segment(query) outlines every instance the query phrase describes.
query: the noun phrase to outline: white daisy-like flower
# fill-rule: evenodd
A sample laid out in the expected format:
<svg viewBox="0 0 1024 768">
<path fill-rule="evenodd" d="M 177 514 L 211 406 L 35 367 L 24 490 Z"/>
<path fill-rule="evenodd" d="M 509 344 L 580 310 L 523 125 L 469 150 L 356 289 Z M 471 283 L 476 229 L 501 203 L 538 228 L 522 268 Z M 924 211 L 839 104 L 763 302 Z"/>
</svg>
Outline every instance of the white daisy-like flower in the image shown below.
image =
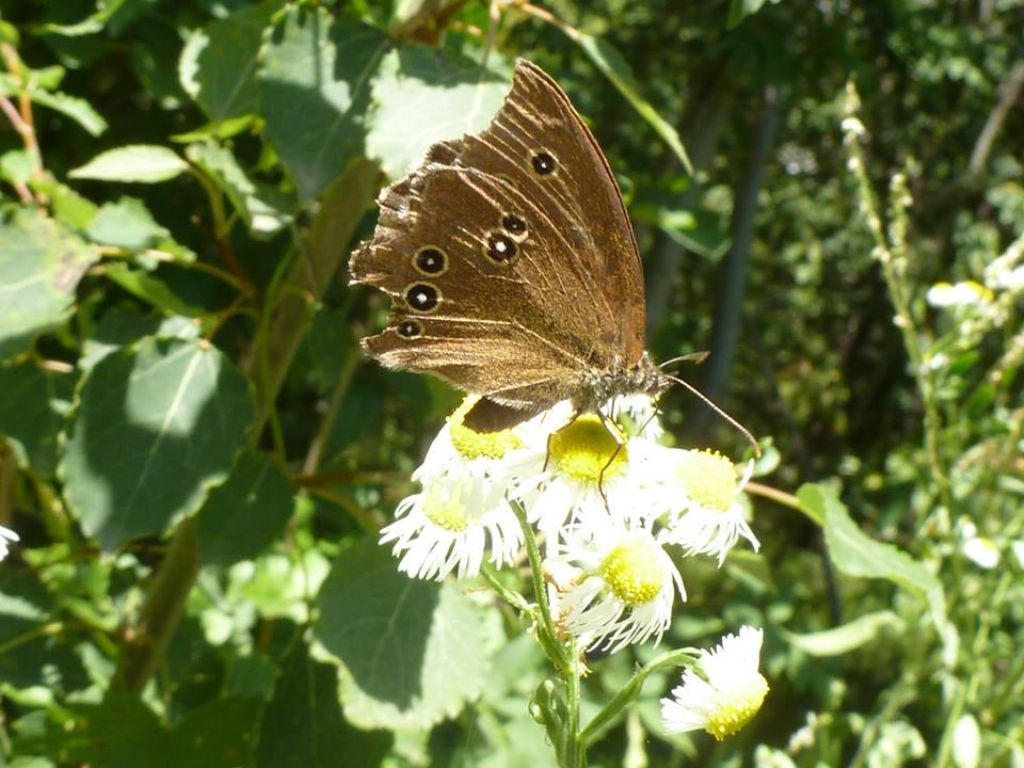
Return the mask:
<svg viewBox="0 0 1024 768">
<path fill-rule="evenodd" d="M 423 462 L 412 475 L 412 479 L 426 486 L 439 483 L 455 490 L 462 496 L 489 508 L 499 505 L 523 478 L 535 478 L 542 472 L 547 450 L 547 435 L 550 430 L 536 417 L 513 428 L 487 433 L 476 432 L 463 423 L 466 416 L 479 400 L 479 396 L 468 396 L 449 418 L 432 443 Z"/>
<path fill-rule="evenodd" d="M 561 627 L 579 640 L 581 646 L 586 649 L 601 647 L 615 651 L 628 644 L 642 642 L 653 635 L 659 637 L 670 624 L 676 590 L 686 600 L 682 577 L 660 541 L 647 526 L 628 526 L 607 518 L 605 524 L 596 526 L 577 526 L 567 531 L 559 548 L 561 555 L 552 559 L 551 573 L 561 573 L 565 582 L 555 592 L 552 602 Z M 565 578 L 567 568 L 573 574 L 573 578 Z"/>
<path fill-rule="evenodd" d="M 927 292 L 926 299 L 929 304 L 936 307 L 953 307 L 972 306 L 990 303 L 993 298 L 992 291 L 986 287 L 973 280 L 969 280 L 952 284 L 945 282 L 936 283 Z"/>
<path fill-rule="evenodd" d="M 396 521 L 381 530 L 380 544 L 394 542 L 393 555 L 401 557 L 398 569 L 414 578 L 441 579 L 454 571 L 460 579 L 477 576 L 486 555 L 498 567 L 512 562 L 523 541 L 523 534 L 514 512 L 506 500 L 491 506 L 484 506 L 482 497 L 470 498 L 461 495 L 460 490 L 439 482 L 426 487 L 424 491 L 406 498 L 396 507 Z"/>
<path fill-rule="evenodd" d="M 393 553 L 401 558 L 399 569 L 413 577 L 442 579 L 454 570 L 460 578 L 476 576 L 486 556 L 499 567 L 512 561 L 523 542 L 522 531 L 507 497 L 523 479 L 541 476 L 546 450 L 546 441 L 542 428 L 530 423 L 492 433 L 478 433 L 465 426 L 463 419 L 479 398 L 470 397 L 455 411 L 432 444 L 423 463 L 412 476 L 423 485 L 423 491 L 406 498 L 396 507 L 396 521 L 381 530 L 380 543 L 394 543 Z"/>
<path fill-rule="evenodd" d="M 526 506 L 529 520 L 553 541 L 563 526 L 601 526 L 610 516 L 621 522 L 636 522 L 652 517 L 659 493 L 658 480 L 645 458 L 650 441 L 643 438 L 612 434 L 604 420 L 594 414 L 584 414 L 549 435 L 546 470 L 540 475 L 532 493 L 523 493 L 520 497 Z"/>
<path fill-rule="evenodd" d="M 10 544 L 17 542 L 21 539 L 15 532 L 5 527 L 0 526 L 0 561 L 5 559 L 9 552 Z"/>
<path fill-rule="evenodd" d="M 770 687 L 758 670 L 763 633 L 761 629 L 743 626 L 736 635 L 728 634 L 714 650 L 701 652 L 699 660 L 700 674 L 692 669 L 684 670 L 681 685 L 673 690 L 671 696 L 661 699 L 662 717 L 666 730 L 673 733 L 703 729 L 720 741 L 738 731 L 749 722 L 761 707 Z"/>
<path fill-rule="evenodd" d="M 996 567 L 1001 559 L 1001 553 L 999 547 L 989 538 L 972 535 L 962 543 L 962 551 L 965 556 L 979 567 L 990 570 Z"/>
<path fill-rule="evenodd" d="M 687 554 L 703 554 L 716 556 L 721 566 L 727 554 L 741 537 L 748 541 L 756 552 L 759 548 L 759 542 L 745 518 L 741 495 L 752 474 L 753 462 L 748 463 L 742 478 L 737 479 L 735 464 L 717 452 L 706 450 L 682 450 L 664 449 L 662 454 L 666 467 L 667 485 L 675 491 L 682 490 L 682 496 L 676 505 L 668 527 L 667 540 L 682 546 Z"/>
</svg>

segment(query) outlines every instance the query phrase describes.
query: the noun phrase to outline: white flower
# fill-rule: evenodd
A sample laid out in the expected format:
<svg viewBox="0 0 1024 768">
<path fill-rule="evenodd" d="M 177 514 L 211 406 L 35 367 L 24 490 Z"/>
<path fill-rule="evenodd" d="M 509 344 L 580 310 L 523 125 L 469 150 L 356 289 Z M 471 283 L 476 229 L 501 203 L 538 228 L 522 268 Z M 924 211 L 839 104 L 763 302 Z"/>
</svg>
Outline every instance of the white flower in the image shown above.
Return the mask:
<svg viewBox="0 0 1024 768">
<path fill-rule="evenodd" d="M 655 445 L 643 437 L 613 436 L 601 418 L 593 414 L 584 414 L 552 433 L 548 441 L 547 469 L 538 479 L 533 492 L 521 494 L 530 520 L 553 541 L 564 526 L 600 526 L 606 524 L 610 516 L 621 522 L 635 522 L 649 518 L 656 510 L 656 502 L 659 495 L 658 479 L 645 459 L 648 446 Z"/>
<path fill-rule="evenodd" d="M 756 552 L 759 548 L 759 542 L 745 519 L 741 494 L 752 474 L 753 462 L 749 462 L 741 479 L 737 480 L 736 469 L 732 462 L 717 452 L 706 450 L 681 450 L 665 449 L 664 458 L 670 493 L 682 491 L 669 524 L 667 540 L 682 546 L 687 554 L 705 554 L 717 557 L 720 565 L 740 537 L 746 538 Z"/>
<path fill-rule="evenodd" d="M 395 522 L 381 530 L 380 544 L 394 542 L 393 553 L 400 557 L 399 570 L 415 578 L 442 579 L 454 570 L 460 578 L 476 577 L 489 550 L 491 562 L 499 567 L 512 562 L 523 541 L 522 531 L 514 512 L 506 500 L 492 506 L 484 506 L 480 497 L 468 499 L 458 489 L 436 483 L 428 486 L 423 492 L 406 498 L 398 505 Z"/>
<path fill-rule="evenodd" d="M 412 479 L 426 486 L 436 484 L 447 486 L 472 503 L 488 508 L 498 506 L 523 478 L 534 478 L 542 472 L 547 450 L 547 432 L 537 417 L 510 429 L 480 434 L 465 426 L 463 420 L 480 398 L 469 395 L 449 418 L 432 443 L 422 464 L 412 475 Z"/>
<path fill-rule="evenodd" d="M 515 428 L 489 433 L 478 433 L 464 426 L 463 419 L 479 398 L 469 397 L 452 415 L 433 442 L 423 463 L 413 474 L 413 479 L 422 484 L 424 490 L 405 499 L 396 508 L 396 520 L 381 531 L 381 544 L 394 542 L 393 553 L 401 558 L 399 569 L 413 577 L 442 579 L 454 570 L 460 578 L 476 576 L 486 555 L 498 567 L 512 562 L 522 543 L 522 531 L 507 497 L 524 478 L 536 478 L 541 474 L 546 453 L 545 431 L 532 420 Z"/>
<path fill-rule="evenodd" d="M 936 283 L 927 292 L 926 299 L 929 304 L 936 307 L 949 307 L 972 306 L 991 303 L 992 299 L 992 291 L 973 280 L 953 284 L 942 282 Z"/>
<path fill-rule="evenodd" d="M 20 540 L 19 536 L 13 531 L 0 525 L 0 561 L 4 560 L 8 554 L 10 544 Z"/>
<path fill-rule="evenodd" d="M 999 548 L 990 538 L 973 536 L 962 543 L 962 551 L 965 556 L 979 567 L 990 570 L 998 565 L 1001 555 Z"/>
<path fill-rule="evenodd" d="M 575 576 L 554 595 L 553 603 L 561 626 L 577 638 L 584 649 L 601 646 L 613 652 L 628 644 L 642 642 L 653 635 L 660 636 L 669 625 L 676 589 L 685 601 L 685 590 L 680 573 L 658 539 L 647 526 L 627 526 L 606 517 L 603 525 L 574 527 L 567 531 L 559 548 L 561 556 L 548 561 L 553 564 L 552 572 L 572 565 Z"/>
<path fill-rule="evenodd" d="M 714 650 L 701 652 L 699 662 L 701 675 L 689 668 L 683 672 L 681 685 L 674 689 L 671 696 L 661 699 L 662 717 L 666 730 L 673 733 L 703 729 L 720 741 L 741 729 L 759 710 L 769 689 L 766 679 L 758 672 L 759 657 L 763 636 L 762 630 L 745 626 L 736 635 L 728 634 Z"/>
</svg>

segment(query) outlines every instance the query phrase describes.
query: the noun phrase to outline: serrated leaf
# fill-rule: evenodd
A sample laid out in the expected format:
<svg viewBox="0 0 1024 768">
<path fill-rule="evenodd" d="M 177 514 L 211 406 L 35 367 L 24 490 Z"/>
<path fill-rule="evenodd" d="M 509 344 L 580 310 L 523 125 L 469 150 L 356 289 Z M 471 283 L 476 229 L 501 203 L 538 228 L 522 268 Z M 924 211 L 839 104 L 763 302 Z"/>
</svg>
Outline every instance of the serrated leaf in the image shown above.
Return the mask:
<svg viewBox="0 0 1024 768">
<path fill-rule="evenodd" d="M 12 216 L 0 218 L 0 359 L 6 359 L 27 351 L 37 335 L 63 322 L 71 311 L 76 287 L 85 269 L 100 256 L 94 249 L 40 211 L 21 207 Z"/>
<path fill-rule="evenodd" d="M 70 24 L 44 23 L 37 28 L 37 33 L 52 34 L 74 37 L 91 34 L 101 31 L 111 16 L 125 4 L 126 0 L 98 0 L 96 11 L 79 22 Z"/>
<path fill-rule="evenodd" d="M 633 108 L 656 132 L 678 158 L 689 175 L 694 175 L 693 167 L 682 141 L 674 127 L 658 114 L 654 108 L 641 94 L 641 89 L 635 78 L 627 61 L 607 40 L 582 33 L 575 33 L 570 36 L 583 50 L 595 65 L 627 100 Z"/>
<path fill-rule="evenodd" d="M 488 629 L 481 609 L 461 593 L 458 586 L 411 579 L 397 571 L 396 563 L 387 550 L 365 540 L 340 554 L 318 595 L 319 617 L 313 632 L 323 648 L 343 665 L 339 670 L 341 698 L 348 720 L 363 727 L 424 728 L 452 716 L 481 693 L 489 667 Z"/>
<path fill-rule="evenodd" d="M 792 645 L 810 655 L 818 657 L 838 656 L 847 653 L 875 640 L 884 629 L 900 631 L 904 625 L 902 620 L 895 614 L 890 611 L 878 611 L 860 617 L 843 625 L 819 632 L 802 634 L 786 633 L 787 639 Z"/>
<path fill-rule="evenodd" d="M 332 768 L 339 765 L 338 755 L 345 754 L 345 768 L 372 768 L 378 765 L 389 750 L 392 739 L 388 733 L 359 731 L 345 721 L 338 700 L 338 681 L 336 667 L 313 660 L 305 643 L 300 640 L 295 642 L 284 663 L 273 697 L 264 714 L 255 764 L 257 768 Z"/>
<path fill-rule="evenodd" d="M 265 135 L 294 179 L 303 198 L 315 197 L 342 172 L 351 160 L 364 154 L 365 114 L 369 104 L 368 82 L 388 44 L 381 32 L 347 16 L 334 17 L 324 8 L 293 7 L 281 16 L 263 46 L 258 76 L 261 92 L 261 111 L 266 120 Z"/>
<path fill-rule="evenodd" d="M 58 435 L 63 426 L 65 406 L 70 399 L 75 377 L 67 373 L 59 374 L 42 368 L 32 360 L 15 365 L 0 365 L 0 434 L 12 441 L 20 462 L 42 477 L 50 477 L 56 467 Z"/>
<path fill-rule="evenodd" d="M 69 425 L 61 471 L 66 501 L 89 535 L 96 536 L 105 549 L 113 549 L 136 537 L 163 533 L 174 520 L 195 511 L 204 501 L 210 486 L 226 478 L 237 452 L 242 448 L 255 411 L 247 379 L 215 348 L 201 341 L 147 337 L 134 347 L 123 349 L 104 358 L 87 374 L 80 389 L 76 411 Z"/>
<path fill-rule="evenodd" d="M 169 148 L 157 145 L 127 145 L 101 153 L 84 165 L 70 171 L 69 176 L 73 178 L 140 183 L 158 183 L 175 177 L 188 169 L 188 163 Z"/>
<path fill-rule="evenodd" d="M 831 490 L 817 484 L 806 484 L 798 490 L 797 495 L 802 507 L 811 515 L 823 521 L 825 539 L 831 559 L 840 571 L 851 576 L 886 579 L 910 591 L 928 602 L 935 623 L 940 626 L 945 620 L 945 597 L 940 581 L 922 565 L 894 546 L 877 542 L 862 532 L 850 518 L 845 507 Z"/>
<path fill-rule="evenodd" d="M 259 93 L 255 75 L 262 35 L 272 16 L 283 4 L 283 0 L 267 0 L 254 6 L 240 9 L 194 32 L 184 47 L 179 64 L 179 78 L 184 89 L 200 106 L 213 122 L 218 122 L 256 112 L 259 107 Z"/>
<path fill-rule="evenodd" d="M 495 73 L 481 69 L 479 64 L 458 54 L 418 45 L 406 45 L 385 55 L 372 82 L 373 105 L 368 118 L 367 155 L 380 161 L 382 168 L 389 177 L 397 178 L 408 172 L 435 142 L 484 130 L 510 90 L 510 83 Z"/>
<path fill-rule="evenodd" d="M 92 136 L 97 136 L 103 133 L 108 126 L 106 121 L 86 100 L 59 92 L 49 92 L 34 88 L 27 91 L 29 98 L 34 103 L 55 110 L 76 122 Z"/>
<path fill-rule="evenodd" d="M 46 174 L 41 177 L 35 176 L 29 181 L 29 185 L 34 192 L 44 195 L 49 199 L 51 211 L 55 219 L 71 228 L 82 231 L 87 230 L 92 223 L 99 209 L 96 205 L 69 187 L 56 181 L 52 176 Z"/>
<path fill-rule="evenodd" d="M 254 182 L 240 166 L 231 151 L 210 141 L 188 146 L 186 153 L 190 160 L 207 174 L 227 196 L 233 206 L 241 215 L 254 236 L 268 236 L 277 232 L 289 223 L 298 204 L 294 198 L 272 187 Z"/>
<path fill-rule="evenodd" d="M 266 454 L 246 450 L 240 455 L 227 480 L 211 492 L 198 516 L 198 532 L 202 562 L 223 566 L 258 556 L 276 539 L 281 536 L 293 509 L 295 488 Z"/>
</svg>

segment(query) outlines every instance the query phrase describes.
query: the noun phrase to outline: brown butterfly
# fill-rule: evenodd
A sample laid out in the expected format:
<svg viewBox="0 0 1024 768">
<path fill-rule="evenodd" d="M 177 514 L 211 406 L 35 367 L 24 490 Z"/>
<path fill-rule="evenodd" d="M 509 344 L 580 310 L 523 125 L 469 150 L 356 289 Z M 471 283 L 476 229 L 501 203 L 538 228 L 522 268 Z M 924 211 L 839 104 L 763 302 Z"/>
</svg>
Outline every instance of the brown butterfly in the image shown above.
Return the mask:
<svg viewBox="0 0 1024 768">
<path fill-rule="evenodd" d="M 354 252 L 350 265 L 351 281 L 380 287 L 394 300 L 384 332 L 361 340 L 368 353 L 387 367 L 435 374 L 461 389 L 484 397 L 466 420 L 471 427 L 485 431 L 511 425 L 568 398 L 579 412 L 594 411 L 613 396 L 630 393 L 660 393 L 670 381 L 645 353 L 645 311 L 643 271 L 635 238 L 618 185 L 598 144 L 557 82 L 535 65 L 521 58 L 516 64 L 512 90 L 485 132 L 434 145 L 421 165 L 379 195 L 380 217 L 373 238 Z"/>
</svg>

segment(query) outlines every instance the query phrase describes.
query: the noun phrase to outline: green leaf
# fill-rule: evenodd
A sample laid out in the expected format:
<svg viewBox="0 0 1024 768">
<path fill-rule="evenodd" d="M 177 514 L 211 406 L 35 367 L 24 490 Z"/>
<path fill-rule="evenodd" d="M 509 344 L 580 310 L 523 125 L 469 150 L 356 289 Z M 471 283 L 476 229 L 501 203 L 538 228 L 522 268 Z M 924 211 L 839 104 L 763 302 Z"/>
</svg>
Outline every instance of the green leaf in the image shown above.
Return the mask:
<svg viewBox="0 0 1024 768">
<path fill-rule="evenodd" d="M 227 565 L 257 556 L 282 535 L 293 510 L 295 488 L 269 457 L 262 453 L 245 451 L 240 456 L 226 481 L 211 492 L 198 517 L 198 531 L 201 557 L 204 563 Z"/>
<path fill-rule="evenodd" d="M 168 147 L 156 145 L 127 145 L 101 153 L 84 165 L 70 171 L 69 176 L 73 178 L 140 183 L 155 183 L 165 181 L 177 176 L 188 169 L 188 163 Z"/>
<path fill-rule="evenodd" d="M 305 643 L 298 639 L 285 660 L 273 698 L 265 710 L 255 764 L 256 768 L 332 768 L 339 765 L 339 755 L 344 755 L 345 768 L 375 768 L 390 750 L 392 739 L 388 733 L 359 731 L 345 721 L 339 704 L 337 671 L 333 666 L 313 660 Z"/>
<path fill-rule="evenodd" d="M 650 103 L 641 96 L 641 87 L 635 80 L 632 70 L 628 63 L 618 51 L 604 39 L 595 37 L 582 33 L 574 33 L 571 37 L 578 44 L 597 67 L 627 100 L 638 114 L 654 128 L 656 132 L 679 159 L 687 173 L 692 176 L 694 172 L 691 162 L 682 141 L 674 127 L 661 117 Z"/>
<path fill-rule="evenodd" d="M 38 194 L 44 194 L 49 200 L 52 213 L 55 219 L 71 228 L 83 231 L 89 229 L 99 209 L 96 205 L 69 187 L 56 181 L 51 175 L 47 174 L 41 178 L 37 176 L 32 178 L 29 182 L 31 189 Z"/>
<path fill-rule="evenodd" d="M 408 578 L 397 571 L 397 564 L 387 550 L 365 540 L 340 554 L 318 596 L 320 615 L 313 632 L 325 650 L 340 660 L 340 692 L 348 720 L 363 727 L 424 728 L 457 714 L 464 704 L 480 695 L 488 673 L 491 641 L 483 610 L 461 593 L 458 586 Z"/>
<path fill-rule="evenodd" d="M 70 400 L 75 377 L 66 373 L 60 374 L 44 369 L 33 361 L 26 361 L 18 365 L 0 365 L 0 434 L 12 441 L 20 463 L 44 477 L 50 477 L 56 467 L 58 435 L 63 426 L 65 409 Z"/>
<path fill-rule="evenodd" d="M 797 495 L 801 505 L 810 516 L 823 521 L 825 539 L 832 561 L 841 572 L 851 576 L 886 579 L 910 591 L 927 601 L 937 627 L 945 622 L 945 598 L 941 582 L 922 565 L 892 545 L 880 543 L 865 535 L 850 518 L 845 507 L 832 490 L 817 484 L 805 484 L 798 491 Z"/>
<path fill-rule="evenodd" d="M 54 34 L 71 37 L 93 34 L 101 31 L 111 16 L 125 4 L 126 0 L 98 0 L 96 11 L 79 22 L 68 24 L 46 23 L 40 25 L 35 32 L 43 34 Z"/>
<path fill-rule="evenodd" d="M 205 310 L 190 305 L 176 295 L 165 282 L 143 271 L 132 269 L 127 264 L 119 263 L 108 266 L 102 274 L 135 296 L 172 315 L 180 315 L 190 318 L 198 318 L 206 315 Z"/>
<path fill-rule="evenodd" d="M 182 719 L 171 731 L 169 765 L 175 768 L 236 768 L 252 765 L 258 721 L 262 708 L 261 702 L 251 698 L 221 698 L 213 697 L 200 705 L 191 707 Z"/>
<path fill-rule="evenodd" d="M 823 657 L 843 655 L 875 640 L 886 628 L 898 632 L 903 629 L 904 623 L 896 614 L 886 610 L 867 614 L 838 627 L 818 632 L 804 634 L 786 633 L 787 640 L 797 648 L 812 656 Z"/>
<path fill-rule="evenodd" d="M 134 198 L 122 197 L 116 202 L 104 204 L 96 214 L 86 232 L 87 236 L 95 242 L 131 250 L 142 250 L 156 245 L 160 240 L 169 236 L 169 232 L 156 222 L 142 201 Z"/>
<path fill-rule="evenodd" d="M 61 470 L 67 504 L 79 518 L 87 534 L 97 537 L 105 549 L 113 549 L 136 537 L 163 533 L 173 521 L 200 508 L 210 487 L 226 478 L 236 453 L 244 446 L 254 409 L 248 382 L 218 350 L 205 342 L 147 337 L 133 347 L 108 355 L 87 374 L 80 389 L 76 411 L 69 427 Z"/>
<path fill-rule="evenodd" d="M 293 6 L 282 15 L 263 46 L 258 76 L 261 89 L 261 110 L 266 120 L 265 135 L 293 177 L 301 195 L 306 198 L 314 197 L 342 172 L 351 160 L 364 154 L 365 114 L 369 104 L 368 81 L 388 44 L 382 33 L 344 15 L 334 19 L 325 8 L 308 9 Z"/>
<path fill-rule="evenodd" d="M 75 121 L 93 136 L 97 136 L 107 129 L 107 123 L 86 100 L 55 91 L 44 90 L 38 81 L 25 83 L 10 73 L 0 73 L 0 94 L 11 96 L 24 94 L 35 104 L 49 108 L 61 113 Z"/>
<path fill-rule="evenodd" d="M 168 728 L 136 695 L 111 694 L 101 703 L 79 703 L 70 705 L 61 715 L 61 723 L 51 725 L 52 750 L 60 757 L 60 764 L 101 765 L 107 768 L 138 768 L 141 755 L 147 768 L 236 768 L 250 763 L 255 729 L 253 723 L 259 713 L 259 702 L 248 699 L 211 699 L 201 706 L 190 709 L 173 729 Z"/>
<path fill-rule="evenodd" d="M 62 323 L 72 310 L 76 286 L 87 267 L 98 258 L 98 252 L 40 211 L 21 207 L 11 216 L 0 217 L 0 361 L 28 351 L 37 335 Z"/>
<path fill-rule="evenodd" d="M 256 112 L 259 108 L 259 93 L 255 75 L 263 32 L 273 15 L 283 4 L 283 0 L 267 0 L 254 6 L 242 8 L 194 32 L 183 49 L 179 63 L 179 77 L 183 88 L 200 106 L 213 122 L 218 122 Z"/>
<path fill-rule="evenodd" d="M 275 233 L 287 225 L 292 220 L 292 213 L 299 205 L 294 198 L 268 185 L 261 185 L 253 181 L 240 166 L 231 151 L 210 141 L 188 146 L 186 153 L 190 160 L 211 178 L 227 196 L 233 206 L 243 218 L 254 237 L 266 237 Z"/>
<path fill-rule="evenodd" d="M 396 178 L 406 174 L 423 156 L 431 145 L 439 141 L 483 130 L 501 105 L 510 88 L 509 82 L 498 75 L 482 69 L 479 64 L 458 54 L 418 45 L 407 45 L 385 54 L 372 83 L 373 104 L 368 118 L 367 155 L 380 161 L 382 168 L 389 177 Z"/>
<path fill-rule="evenodd" d="M 0 177 L 12 184 L 20 183 L 25 184 L 37 173 L 40 168 L 38 156 L 23 149 L 6 151 L 0 158 Z"/>
<path fill-rule="evenodd" d="M 185 317 L 174 315 L 166 318 L 154 313 L 143 314 L 135 303 L 115 307 L 104 313 L 96 326 L 84 340 L 82 353 L 77 362 L 78 369 L 85 371 L 93 367 L 102 359 L 124 346 L 135 343 L 145 336 L 151 335 L 169 338 L 195 339 L 199 337 L 199 324 Z"/>
</svg>

